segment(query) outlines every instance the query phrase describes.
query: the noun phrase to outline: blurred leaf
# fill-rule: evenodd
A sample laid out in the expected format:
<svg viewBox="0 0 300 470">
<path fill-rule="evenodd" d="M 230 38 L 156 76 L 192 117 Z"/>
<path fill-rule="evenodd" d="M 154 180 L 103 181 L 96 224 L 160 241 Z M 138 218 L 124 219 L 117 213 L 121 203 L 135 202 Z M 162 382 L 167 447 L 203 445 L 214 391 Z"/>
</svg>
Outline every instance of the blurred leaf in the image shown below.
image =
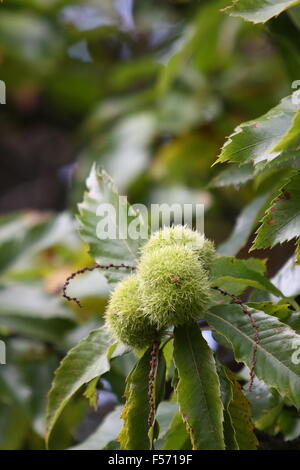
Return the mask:
<svg viewBox="0 0 300 470">
<path fill-rule="evenodd" d="M 300 57 L 298 41 L 299 31 L 294 20 L 294 18 L 291 14 L 292 10 L 300 7 L 293 7 L 288 10 L 287 14 L 281 15 L 279 17 L 272 19 L 267 26 L 271 36 L 282 59 L 289 77 L 292 83 L 299 78 Z"/>
<path fill-rule="evenodd" d="M 1 12 L 0 23 L 0 48 L 3 49 L 13 57 L 31 66 L 35 66 L 43 72 L 53 65 L 54 61 L 60 57 L 61 51 L 61 42 L 57 33 L 53 30 L 51 25 L 46 19 L 25 11 L 10 11 L 6 10 Z"/>
<path fill-rule="evenodd" d="M 300 418 L 298 413 L 294 409 L 290 409 L 284 408 L 279 415 L 278 424 L 281 430 L 284 435 L 284 441 L 290 441 L 295 439 L 300 436 Z"/>
<path fill-rule="evenodd" d="M 197 133 L 190 133 L 171 140 L 163 145 L 159 150 L 155 157 L 151 171 L 156 178 L 160 181 L 168 181 L 179 184 L 184 183 L 192 188 L 199 188 L 200 183 L 206 184 L 211 165 L 215 158 L 215 155 L 218 150 L 218 143 L 211 139 L 211 137 L 197 131 Z M 201 155 L 205 155 L 205 158 L 201 158 Z"/>
<path fill-rule="evenodd" d="M 40 357 L 35 357 L 28 359 L 26 358 L 20 361 L 21 374 L 25 383 L 30 388 L 29 405 L 29 410 L 32 416 L 32 427 L 35 432 L 40 435 L 44 443 L 45 431 L 45 413 L 47 402 L 47 394 L 51 386 L 54 372 L 58 365 L 59 361 L 55 356 L 55 355 L 45 351 L 45 354 Z"/>
<path fill-rule="evenodd" d="M 15 365 L 8 365 L 0 371 L 0 449 L 5 450 L 13 450 L 21 448 L 25 436 L 30 426 L 30 414 L 29 410 L 30 390 L 28 386 L 24 382 L 19 371 Z"/>
<path fill-rule="evenodd" d="M 300 3 L 300 0 L 239 0 L 235 2 L 224 10 L 232 16 L 240 17 L 248 21 L 255 23 L 263 23 L 267 21 L 271 18 L 279 14 L 289 8 Z"/>
<path fill-rule="evenodd" d="M 291 256 L 283 266 L 271 280 L 274 285 L 284 293 L 285 297 L 294 297 L 300 294 L 300 266 L 296 264 L 295 256 Z"/>
<path fill-rule="evenodd" d="M 1 385 L 0 392 L 0 399 L 2 403 L 9 405 L 13 405 L 18 409 L 20 413 L 24 415 L 28 418 L 29 416 L 29 409 L 28 405 L 30 398 L 30 390 L 28 386 L 24 381 L 21 376 L 20 372 L 16 366 L 17 365 L 8 365 L 6 368 L 1 368 L 0 381 Z"/>
<path fill-rule="evenodd" d="M 224 409 L 223 412 L 224 417 L 223 420 L 223 429 L 225 445 L 226 450 L 238 450 L 239 448 L 237 440 L 236 435 L 235 429 L 233 425 L 233 421 L 229 411 L 229 406 L 233 399 L 233 386 L 226 373 L 225 368 L 222 364 L 217 362 L 217 369 L 220 381 L 221 397 Z"/>
<path fill-rule="evenodd" d="M 54 10 L 68 3 L 68 0 L 28 0 L 28 6 L 37 10 L 42 11 L 49 11 Z M 23 6 L 23 0 L 10 0 L 10 4 L 19 6 Z"/>
<path fill-rule="evenodd" d="M 154 386 L 155 404 L 156 410 L 160 403 L 164 398 L 165 392 L 166 370 L 166 363 L 164 355 L 162 350 L 160 348 L 158 355 L 158 363 L 156 373 Z"/>
<path fill-rule="evenodd" d="M 63 213 L 55 217 L 50 216 L 37 212 L 29 213 L 16 214 L 11 217 L 0 217 L 0 270 L 18 267 L 23 261 L 23 263 L 35 254 L 52 246 L 60 243 L 62 244 L 67 243 L 75 245 L 77 240 L 74 234 L 74 222 L 68 213 Z"/>
<path fill-rule="evenodd" d="M 187 93 L 172 92 L 161 98 L 158 103 L 157 116 L 157 123 L 159 131 L 162 132 L 181 134 L 187 133 L 190 129 L 200 125 L 203 125 L 213 120 L 221 112 L 220 103 L 216 97 L 211 94 L 207 86 L 204 85 L 202 93 L 195 94 L 191 92 Z M 197 81 L 201 83 L 203 79 L 200 75 Z M 180 107 L 181 113 L 176 112 Z"/>
<path fill-rule="evenodd" d="M 287 324 L 295 331 L 299 334 L 300 334 L 300 313 L 299 311 L 297 312 L 293 312 L 285 321 L 286 325 Z"/>
<path fill-rule="evenodd" d="M 254 199 L 249 205 L 245 206 L 238 217 L 234 228 L 232 233 L 229 238 L 218 247 L 218 253 L 221 255 L 236 255 L 240 250 L 246 243 L 253 229 L 257 223 L 260 212 L 266 201 L 268 196 L 265 194 Z"/>
<path fill-rule="evenodd" d="M 156 124 L 155 115 L 151 112 L 141 112 L 131 116 L 127 116 L 114 124 L 111 135 L 106 139 L 107 143 L 101 151 L 101 166 L 105 168 L 108 173 L 114 175 L 114 180 L 120 189 L 128 187 L 147 167 L 149 163 L 151 141 L 155 138 Z M 98 159 L 99 151 L 98 135 L 92 147 L 86 151 L 91 155 L 93 160 Z M 130 165 L 126 164 L 130 159 Z M 101 138 L 100 147 L 103 140 Z"/>
<path fill-rule="evenodd" d="M 259 311 L 253 311 L 252 315 L 255 320 L 259 330 L 259 343 L 257 347 L 257 351 L 255 373 L 258 378 L 264 381 L 267 385 L 276 389 L 284 397 L 288 397 L 296 407 L 300 408 L 300 398 L 298 393 L 300 384 L 300 365 L 293 363 L 292 357 L 296 344 L 300 344 L 300 336 L 295 333 L 291 328 L 281 322 L 276 318 Z M 253 336 L 253 328 L 248 317 L 243 312 L 239 306 L 232 304 L 228 305 L 218 305 L 210 308 L 210 312 L 206 313 L 206 319 L 210 326 L 223 336 L 232 344 L 236 360 L 246 363 L 249 368 L 252 366 L 252 357 L 254 341 Z"/>
<path fill-rule="evenodd" d="M 162 401 L 159 405 L 157 411 L 157 416 L 156 416 L 159 426 L 159 439 L 163 439 L 164 438 L 173 419 L 178 409 L 178 405 L 174 402 L 170 401 Z M 177 448 L 178 447 L 174 447 L 174 449 Z"/>
<path fill-rule="evenodd" d="M 300 29 L 300 6 L 294 6 L 288 10 L 288 13 L 291 18 L 296 26 Z"/>
<path fill-rule="evenodd" d="M 220 172 L 214 177 L 210 183 L 210 187 L 220 187 L 233 186 L 238 187 L 243 184 L 252 179 L 254 175 L 254 171 L 253 164 L 245 164 L 239 167 L 235 165 L 231 165 L 224 170 Z"/>
<path fill-rule="evenodd" d="M 222 426 L 223 412 L 223 407 L 220 398 L 220 386 L 215 367 L 213 355 L 206 342 L 203 338 L 199 329 L 196 325 L 188 326 L 176 327 L 174 333 L 174 359 L 179 376 L 179 380 L 176 388 L 176 392 L 181 415 L 186 424 L 187 429 L 194 449 L 224 449 L 223 430 Z"/>
<path fill-rule="evenodd" d="M 164 55 L 165 62 L 158 79 L 157 90 L 159 95 L 165 95 L 173 82 L 183 69 L 186 69 L 189 63 L 191 54 L 198 67 L 202 71 L 207 71 L 214 70 L 217 64 L 219 65 L 225 63 L 228 58 L 230 50 L 228 47 L 228 38 L 225 33 L 222 38 L 223 27 L 227 19 L 219 13 L 219 9 L 227 5 L 227 0 L 218 0 L 214 2 L 203 6 L 193 20 L 186 26 L 178 40 L 174 42 L 169 54 Z M 231 33 L 235 28 L 231 22 Z"/>
<path fill-rule="evenodd" d="M 74 320 L 74 316 L 70 310 L 64 305 L 59 297 L 48 294 L 42 290 L 41 285 L 37 284 L 13 283 L 11 282 L 0 285 L 0 318 L 2 316 L 15 315 L 40 319 L 50 319 L 55 318 L 70 319 Z"/>
<path fill-rule="evenodd" d="M 6 283 L 0 286 L 0 326 L 7 328 L 11 333 L 18 333 L 23 335 L 57 343 L 61 342 L 63 338 L 75 325 L 74 321 L 75 319 L 71 311 L 67 309 L 57 297 L 51 296 L 43 291 L 39 285 Z"/>
<path fill-rule="evenodd" d="M 70 448 L 70 450 L 98 450 L 102 449 L 106 446 L 112 441 L 116 440 L 122 426 L 122 421 L 120 415 L 122 410 L 122 406 L 117 406 L 116 409 L 107 415 L 95 431 L 83 442 L 77 445 Z"/>
</svg>

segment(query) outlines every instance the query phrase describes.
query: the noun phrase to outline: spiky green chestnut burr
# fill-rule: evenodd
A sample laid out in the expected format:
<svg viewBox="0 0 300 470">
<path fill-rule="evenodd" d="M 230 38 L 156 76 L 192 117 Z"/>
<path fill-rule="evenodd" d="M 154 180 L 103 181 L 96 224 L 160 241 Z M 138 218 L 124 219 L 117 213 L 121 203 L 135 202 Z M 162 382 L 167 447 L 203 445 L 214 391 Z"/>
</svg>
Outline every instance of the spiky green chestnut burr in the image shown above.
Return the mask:
<svg viewBox="0 0 300 470">
<path fill-rule="evenodd" d="M 173 245 L 154 249 L 147 252 L 142 256 L 139 267 L 140 284 L 141 288 L 142 308 L 146 316 L 148 316 L 151 322 L 161 328 L 165 328 L 170 326 L 183 324 L 200 318 L 206 310 L 211 297 L 211 293 L 210 284 L 207 272 L 202 266 L 197 256 L 193 250 L 186 246 L 173 244 Z"/>
<path fill-rule="evenodd" d="M 169 227 L 162 229 L 154 233 L 146 244 L 142 248 L 142 254 L 151 253 L 160 248 L 177 245 L 180 246 L 184 246 L 188 247 L 195 252 L 204 269 L 210 274 L 212 263 L 215 256 L 215 250 L 213 242 L 205 238 L 205 236 L 185 226 L 177 225 L 178 226 Z"/>
<path fill-rule="evenodd" d="M 140 296 L 139 281 L 137 275 L 133 275 L 119 283 L 116 289 L 111 296 L 106 313 L 106 323 L 109 329 L 117 339 L 129 346 L 137 349 L 141 349 L 150 345 L 152 341 L 158 337 L 158 333 L 156 328 L 145 315 L 141 309 L 141 301 Z"/>
</svg>

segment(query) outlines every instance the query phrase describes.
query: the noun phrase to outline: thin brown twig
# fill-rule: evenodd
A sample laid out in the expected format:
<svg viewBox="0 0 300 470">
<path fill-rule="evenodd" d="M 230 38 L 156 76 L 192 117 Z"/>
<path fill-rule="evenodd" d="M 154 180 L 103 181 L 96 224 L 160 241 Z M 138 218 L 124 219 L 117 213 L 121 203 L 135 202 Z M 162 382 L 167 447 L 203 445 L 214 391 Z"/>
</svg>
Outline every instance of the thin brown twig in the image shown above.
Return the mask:
<svg viewBox="0 0 300 470">
<path fill-rule="evenodd" d="M 96 269 L 106 269 L 104 270 L 113 269 L 125 269 L 134 270 L 137 268 L 134 266 L 130 266 L 123 263 L 119 265 L 111 264 L 105 265 L 97 264 L 91 267 L 85 267 L 78 270 L 70 274 L 67 278 L 62 289 L 62 294 L 65 299 L 69 301 L 73 301 L 74 302 L 81 308 L 82 306 L 79 300 L 75 297 L 70 297 L 67 293 L 67 289 L 71 280 L 73 280 L 76 276 L 84 273 L 89 271 L 90 272 L 95 270 Z"/>
<path fill-rule="evenodd" d="M 150 429 L 153 423 L 155 414 L 155 407 L 154 388 L 155 378 L 158 364 L 159 342 L 157 341 L 153 341 L 152 345 L 151 356 L 149 376 L 148 389 L 148 394 L 149 404 L 150 408 L 148 418 L 148 425 L 149 429 Z"/>
<path fill-rule="evenodd" d="M 252 313 L 239 297 L 235 295 L 230 293 L 219 287 L 213 286 L 212 288 L 218 291 L 223 295 L 228 296 L 232 299 L 232 303 L 236 304 L 240 306 L 242 310 L 248 317 L 254 330 L 254 342 L 252 354 L 252 358 L 250 372 L 250 376 L 249 391 L 253 390 L 252 389 L 255 375 L 256 362 L 257 356 L 257 352 L 259 341 L 259 328 L 254 317 Z"/>
</svg>

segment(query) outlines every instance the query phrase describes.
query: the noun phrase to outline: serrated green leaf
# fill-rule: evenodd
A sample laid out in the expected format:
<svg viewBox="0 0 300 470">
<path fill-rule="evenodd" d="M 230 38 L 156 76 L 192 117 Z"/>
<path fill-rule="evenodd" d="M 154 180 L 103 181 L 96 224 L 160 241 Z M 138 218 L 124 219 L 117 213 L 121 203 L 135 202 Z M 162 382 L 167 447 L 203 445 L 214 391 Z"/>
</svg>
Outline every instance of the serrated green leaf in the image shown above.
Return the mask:
<svg viewBox="0 0 300 470">
<path fill-rule="evenodd" d="M 181 415 L 186 424 L 192 443 L 193 449 L 209 450 L 210 449 L 221 450 L 225 448 L 222 423 L 223 417 L 223 408 L 220 396 L 220 385 L 216 369 L 212 351 L 210 350 L 197 325 L 188 325 L 174 328 L 174 359 L 179 376 L 179 380 L 176 388 L 176 392 Z"/>
<path fill-rule="evenodd" d="M 256 237 L 250 250 L 272 247 L 277 244 L 287 241 L 300 236 L 300 172 L 295 172 L 282 187 L 276 197 L 272 202 L 263 219 L 259 228 L 256 233 Z"/>
<path fill-rule="evenodd" d="M 121 418 L 125 421 L 118 438 L 122 450 L 147 450 L 153 447 L 153 442 L 157 437 L 156 433 L 157 425 L 154 420 L 152 428 L 148 430 L 148 419 L 150 408 L 149 404 L 148 391 L 149 378 L 151 355 L 151 347 L 144 354 L 131 371 L 126 380 L 126 388 L 125 390 L 126 404 L 122 413 Z M 163 398 L 165 386 L 166 363 L 161 349 L 158 354 L 158 363 L 155 376 L 154 387 L 155 408 L 157 408 L 160 402 Z"/>
<path fill-rule="evenodd" d="M 300 3 L 300 0 L 235 0 L 232 5 L 226 8 L 225 11 L 231 15 L 231 16 L 240 17 L 247 21 L 250 21 L 254 23 L 264 23 L 273 17 L 278 15 L 289 8 Z"/>
<path fill-rule="evenodd" d="M 279 289 L 270 282 L 263 274 L 266 268 L 264 263 L 262 260 L 251 258 L 243 260 L 228 256 L 223 256 L 217 258 L 214 262 L 212 268 L 212 273 L 213 285 L 219 286 L 226 290 L 230 290 L 231 286 L 237 294 L 238 290 L 242 291 L 249 286 L 257 288 L 272 293 L 277 296 L 281 297 L 282 295 Z"/>
<path fill-rule="evenodd" d="M 255 373 L 257 377 L 265 382 L 269 387 L 273 387 L 284 397 L 290 399 L 295 406 L 300 408 L 300 364 L 293 363 L 292 356 L 295 349 L 295 344 L 299 344 L 300 340 L 300 336 L 288 326 L 282 323 L 276 318 L 259 311 L 253 311 L 253 315 L 259 330 L 259 342 L 257 349 Z M 243 362 L 250 368 L 252 367 L 253 345 L 255 344 L 253 328 L 248 318 L 238 305 L 231 304 L 229 305 L 219 305 L 212 307 L 206 315 L 206 319 L 210 326 L 227 339 L 232 345 L 236 360 Z"/>
<path fill-rule="evenodd" d="M 64 358 L 55 373 L 55 377 L 48 397 L 48 404 L 46 418 L 47 426 L 47 432 L 46 439 L 48 444 L 54 426 L 64 408 L 72 396 L 78 391 L 81 386 L 102 375 L 110 369 L 109 359 L 117 354 L 116 349 L 108 349 L 114 342 L 104 326 L 92 331 L 73 348 L 68 353 Z M 127 350 L 118 350 L 118 355 L 123 353 Z"/>
<path fill-rule="evenodd" d="M 150 407 L 149 408 L 148 389 L 148 381 L 150 369 L 151 351 L 149 348 L 135 366 L 127 378 L 125 391 L 126 403 L 121 416 L 124 421 L 123 426 L 118 438 L 122 450 L 150 450 L 150 440 L 148 434 L 148 423 L 147 423 Z"/>
<path fill-rule="evenodd" d="M 294 94 L 283 99 L 280 104 L 258 119 L 243 123 L 236 128 L 225 143 L 219 156 L 215 163 L 222 162 L 236 162 L 240 165 L 251 162 L 256 165 L 264 161 L 270 162 L 281 154 L 281 151 L 286 150 L 284 142 L 289 150 L 292 142 L 295 147 L 293 150 L 297 150 L 300 142 L 300 134 L 295 133 L 296 117 L 298 120 L 300 105 L 294 98 Z"/>
<path fill-rule="evenodd" d="M 226 169 L 222 171 L 214 178 L 210 184 L 211 187 L 221 187 L 234 186 L 237 190 L 242 185 L 253 179 L 256 189 L 264 180 L 275 174 L 281 179 L 285 176 L 283 169 L 287 174 L 289 169 L 298 169 L 300 166 L 300 152 L 292 150 L 284 150 L 277 154 L 272 155 L 272 159 L 255 162 L 255 167 L 252 162 L 243 164 L 239 167 L 239 162 L 232 163 Z"/>
<path fill-rule="evenodd" d="M 28 385 L 24 381 L 24 379 L 16 365 L 8 365 L 7 367 L 1 368 L 0 373 L 0 402 L 8 405 L 12 405 L 22 414 L 28 418 L 30 414 L 29 402 L 30 398 L 29 395 L 30 391 Z"/>
<path fill-rule="evenodd" d="M 89 246 L 90 253 L 97 263 L 104 264 L 119 264 L 123 263 L 132 266 L 136 265 L 140 248 L 143 241 L 140 237 L 136 241 L 128 235 L 128 227 L 132 221 L 139 218 L 141 226 L 146 226 L 141 215 L 131 209 L 133 215 L 128 215 L 130 205 L 124 200 L 119 200 L 120 196 L 115 185 L 112 180 L 104 170 L 98 172 L 94 164 L 87 180 L 87 187 L 88 191 L 85 193 L 83 202 L 79 206 L 79 214 L 78 219 L 80 223 L 80 233 L 82 238 Z M 101 220 L 101 216 L 97 214 L 97 210 L 102 204 L 109 204 L 116 210 L 116 218 L 113 222 L 116 238 L 100 239 L 97 235 L 97 228 L 98 224 Z M 118 282 L 128 273 L 124 270 L 117 271 L 113 270 L 105 270 L 104 274 L 110 282 Z"/>
</svg>

